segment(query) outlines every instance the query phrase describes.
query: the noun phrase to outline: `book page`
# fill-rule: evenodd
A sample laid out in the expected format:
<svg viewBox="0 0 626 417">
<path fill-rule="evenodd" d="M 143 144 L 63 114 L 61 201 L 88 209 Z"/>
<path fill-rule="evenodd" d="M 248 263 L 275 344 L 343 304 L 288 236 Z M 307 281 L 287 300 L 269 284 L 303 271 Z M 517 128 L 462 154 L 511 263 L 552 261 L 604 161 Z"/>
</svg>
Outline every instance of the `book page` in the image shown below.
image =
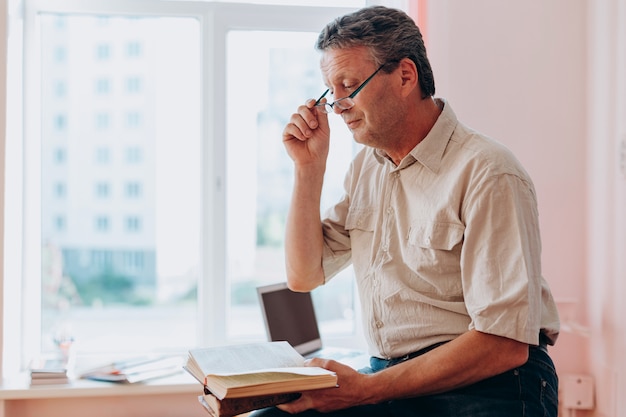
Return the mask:
<svg viewBox="0 0 626 417">
<path fill-rule="evenodd" d="M 330 371 L 320 368 L 298 368 L 301 369 L 315 369 L 314 371 L 305 373 L 295 372 L 281 372 L 281 370 L 275 371 L 260 371 L 256 373 L 209 375 L 210 381 L 215 381 L 227 388 L 271 384 L 284 382 L 288 382 L 292 385 L 305 387 L 310 383 L 316 383 L 319 381 L 330 381 L 329 376 L 334 380 L 335 375 Z M 293 368 L 280 368 L 287 369 L 293 370 Z"/>
<path fill-rule="evenodd" d="M 218 375 L 224 375 L 242 373 L 265 369 L 297 367 L 304 367 L 304 358 L 299 354 L 286 342 L 270 342 L 266 343 L 247 344 L 213 348 L 195 349 L 190 351 L 191 356 L 202 371 L 203 375 L 211 374 Z"/>
</svg>

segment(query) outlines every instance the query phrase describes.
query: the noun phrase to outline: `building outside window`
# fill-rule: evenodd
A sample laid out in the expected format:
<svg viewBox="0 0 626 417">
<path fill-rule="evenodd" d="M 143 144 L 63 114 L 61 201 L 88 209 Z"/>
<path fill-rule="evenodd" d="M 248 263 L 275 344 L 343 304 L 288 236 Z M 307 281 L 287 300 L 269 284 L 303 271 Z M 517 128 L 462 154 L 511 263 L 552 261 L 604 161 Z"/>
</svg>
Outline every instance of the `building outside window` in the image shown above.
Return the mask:
<svg viewBox="0 0 626 417">
<path fill-rule="evenodd" d="M 94 79 L 95 89 L 97 94 L 101 95 L 105 95 L 110 93 L 111 91 L 111 83 L 109 79 L 107 78 L 100 78 L 95 80 Z"/>
<path fill-rule="evenodd" d="M 126 89 L 127 93 L 132 94 L 136 94 L 141 92 L 141 78 L 136 76 L 132 76 L 127 78 L 126 83 Z"/>
<path fill-rule="evenodd" d="M 97 44 L 96 47 L 96 58 L 99 60 L 106 60 L 110 58 L 110 53 L 111 55 L 110 49 L 110 45 L 106 44 Z"/>
<path fill-rule="evenodd" d="M 95 161 L 99 164 L 105 165 L 109 163 L 111 158 L 110 155 L 110 149 L 107 147 L 98 147 L 96 150 Z"/>
<path fill-rule="evenodd" d="M 109 128 L 110 126 L 110 117 L 109 113 L 105 112 L 98 112 L 95 116 L 95 129 L 98 130 L 105 130 Z"/>
<path fill-rule="evenodd" d="M 109 183 L 105 182 L 97 182 L 95 185 L 95 194 L 96 198 L 101 199 L 105 199 L 109 197 L 110 195 L 110 187 Z"/>
<path fill-rule="evenodd" d="M 45 128 L 24 130 L 27 174 L 23 177 L 23 263 L 7 261 L 29 287 L 40 288 L 41 299 L 22 294 L 24 325 L 22 364 L 37 353 L 55 350 L 59 340 L 72 339 L 79 352 L 177 351 L 210 344 L 265 339 L 255 286 L 285 280 L 283 236 L 292 183 L 292 163 L 283 148 L 280 132 L 293 111 L 307 99 L 318 96 L 325 89 L 319 69 L 319 54 L 312 48 L 321 26 L 349 10 L 330 6 L 314 7 L 231 5 L 207 2 L 173 2 L 162 10 L 163 2 L 101 3 L 27 0 L 25 16 L 25 82 L 28 86 L 24 98 L 24 120 Z M 352 271 L 348 269 L 324 288 L 313 292 L 323 335 L 347 346 L 359 338 L 358 311 Z M 340 118 L 330 118 L 334 136 L 327 172 L 336 188 L 324 188 L 323 207 L 340 199 L 342 178 L 358 148 Z M 40 122 L 56 116 L 64 108 L 63 135 Z M 55 190 L 59 198 L 59 184 L 63 184 L 63 205 L 50 203 Z M 63 282 L 71 291 L 55 294 L 51 282 Z M 363 6 L 365 2 L 350 1 L 349 7 Z"/>
<path fill-rule="evenodd" d="M 142 46 L 140 42 L 135 41 L 131 41 L 127 43 L 126 48 L 126 52 L 128 57 L 137 57 L 141 56 Z"/>
</svg>

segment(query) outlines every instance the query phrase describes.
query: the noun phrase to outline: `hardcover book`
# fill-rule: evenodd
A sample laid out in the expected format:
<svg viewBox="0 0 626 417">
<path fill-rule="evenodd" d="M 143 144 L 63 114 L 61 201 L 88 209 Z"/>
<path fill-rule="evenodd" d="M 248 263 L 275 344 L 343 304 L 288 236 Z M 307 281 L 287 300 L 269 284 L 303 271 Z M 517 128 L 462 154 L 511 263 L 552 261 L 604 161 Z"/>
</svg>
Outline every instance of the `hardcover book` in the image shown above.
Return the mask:
<svg viewBox="0 0 626 417">
<path fill-rule="evenodd" d="M 334 372 L 318 367 L 305 366 L 305 360 L 288 342 L 263 342 L 261 343 L 213 347 L 190 350 L 184 368 L 214 395 L 217 399 L 251 397 L 283 393 L 296 393 L 308 390 L 336 387 L 338 378 Z"/>
</svg>

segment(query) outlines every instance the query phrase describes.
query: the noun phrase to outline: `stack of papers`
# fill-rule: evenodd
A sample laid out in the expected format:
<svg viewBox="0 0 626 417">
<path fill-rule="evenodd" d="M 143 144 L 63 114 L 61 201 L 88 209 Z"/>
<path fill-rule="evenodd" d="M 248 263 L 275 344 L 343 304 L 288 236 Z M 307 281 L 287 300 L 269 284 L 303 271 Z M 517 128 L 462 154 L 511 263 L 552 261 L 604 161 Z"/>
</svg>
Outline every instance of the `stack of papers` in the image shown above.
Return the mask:
<svg viewBox="0 0 626 417">
<path fill-rule="evenodd" d="M 141 382 L 157 378 L 173 375 L 182 371 L 183 358 L 179 356 L 162 356 L 154 358 L 138 358 L 122 361 L 110 363 L 103 366 L 92 369 L 82 373 L 80 378 L 92 380 L 123 383 L 134 383 Z"/>
</svg>

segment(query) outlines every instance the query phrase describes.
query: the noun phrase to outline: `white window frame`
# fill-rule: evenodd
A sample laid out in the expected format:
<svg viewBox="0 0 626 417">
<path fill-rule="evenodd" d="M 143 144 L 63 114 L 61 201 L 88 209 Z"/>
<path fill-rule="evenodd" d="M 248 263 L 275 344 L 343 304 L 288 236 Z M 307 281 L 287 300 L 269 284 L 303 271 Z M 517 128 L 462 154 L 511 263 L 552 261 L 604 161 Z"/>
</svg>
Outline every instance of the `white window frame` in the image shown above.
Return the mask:
<svg viewBox="0 0 626 417">
<path fill-rule="evenodd" d="M 23 48 L 22 122 L 23 147 L 19 151 L 17 167 L 8 175 L 24 196 L 11 203 L 11 213 L 20 218 L 7 220 L 22 222 L 21 232 L 13 241 L 16 247 L 12 254 L 18 261 L 6 262 L 5 275 L 20 281 L 20 285 L 5 286 L 5 299 L 20 300 L 6 306 L 3 313 L 4 322 L 10 317 L 19 317 L 17 326 L 10 326 L 11 330 L 19 329 L 19 337 L 14 333 L 4 338 L 3 355 L 3 376 L 16 371 L 31 357 L 39 353 L 41 317 L 40 249 L 41 211 L 40 186 L 41 165 L 40 144 L 41 139 L 39 35 L 36 17 L 38 13 L 70 13 L 184 17 L 198 18 L 202 40 L 202 140 L 203 146 L 202 249 L 202 262 L 198 288 L 198 318 L 197 339 L 199 344 L 206 345 L 227 340 L 226 320 L 214 320 L 227 314 L 226 249 L 223 243 L 226 239 L 226 197 L 224 188 L 226 172 L 226 110 L 224 105 L 226 98 L 226 37 L 229 30 L 308 31 L 317 32 L 331 20 L 354 9 L 334 7 L 274 6 L 181 1 L 139 0 L 24 0 Z"/>
</svg>

